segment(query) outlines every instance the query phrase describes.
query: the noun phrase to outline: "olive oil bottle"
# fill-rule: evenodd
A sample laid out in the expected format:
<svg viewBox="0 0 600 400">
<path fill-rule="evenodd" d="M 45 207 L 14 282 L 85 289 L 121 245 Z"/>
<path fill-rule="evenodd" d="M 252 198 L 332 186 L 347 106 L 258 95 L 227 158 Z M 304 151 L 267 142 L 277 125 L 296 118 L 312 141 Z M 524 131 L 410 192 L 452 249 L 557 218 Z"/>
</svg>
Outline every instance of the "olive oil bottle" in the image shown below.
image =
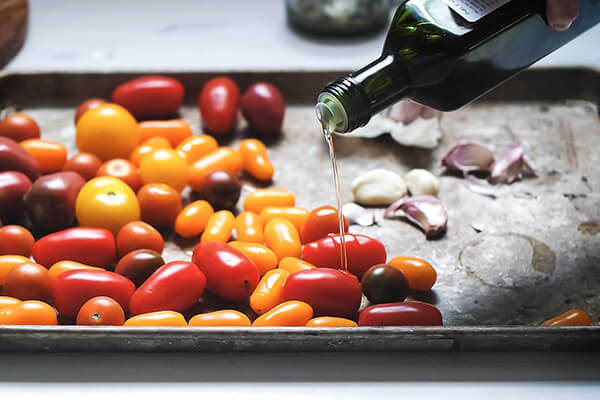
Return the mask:
<svg viewBox="0 0 600 400">
<path fill-rule="evenodd" d="M 545 23 L 545 0 L 407 0 L 399 7 L 392 21 L 381 57 L 358 71 L 338 79 L 326 86 L 318 98 L 317 115 L 324 127 L 331 131 L 346 133 L 365 125 L 373 115 L 406 97 L 441 111 L 454 110 L 472 101 L 517 73 L 573 39 L 600 21 L 600 0 L 579 0 L 579 16 L 567 31 L 554 31 Z"/>
</svg>

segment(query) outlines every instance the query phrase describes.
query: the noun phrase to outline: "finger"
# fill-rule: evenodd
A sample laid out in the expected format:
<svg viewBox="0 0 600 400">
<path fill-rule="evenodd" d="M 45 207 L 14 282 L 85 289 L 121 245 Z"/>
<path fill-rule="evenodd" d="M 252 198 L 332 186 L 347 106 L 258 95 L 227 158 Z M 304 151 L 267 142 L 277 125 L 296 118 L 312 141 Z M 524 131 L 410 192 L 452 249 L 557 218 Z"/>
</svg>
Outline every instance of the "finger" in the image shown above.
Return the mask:
<svg viewBox="0 0 600 400">
<path fill-rule="evenodd" d="M 561 31 L 568 29 L 579 13 L 579 0 L 547 0 L 546 13 L 548 23 L 553 29 Z"/>
</svg>

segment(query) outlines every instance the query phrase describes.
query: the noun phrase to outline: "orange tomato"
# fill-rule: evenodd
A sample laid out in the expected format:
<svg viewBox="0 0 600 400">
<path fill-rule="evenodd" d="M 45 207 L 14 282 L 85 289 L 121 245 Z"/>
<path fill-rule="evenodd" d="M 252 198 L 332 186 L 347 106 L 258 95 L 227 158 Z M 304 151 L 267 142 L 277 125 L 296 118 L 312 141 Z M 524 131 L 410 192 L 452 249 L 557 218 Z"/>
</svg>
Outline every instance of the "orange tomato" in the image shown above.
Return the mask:
<svg viewBox="0 0 600 400">
<path fill-rule="evenodd" d="M 313 310 L 311 306 L 305 302 L 292 300 L 280 304 L 260 316 L 253 322 L 252 326 L 260 327 L 263 326 L 305 326 L 308 321 L 313 318 Z"/>
<path fill-rule="evenodd" d="M 244 201 L 244 211 L 251 211 L 258 214 L 266 207 L 293 207 L 295 204 L 295 196 L 289 189 L 259 189 L 249 194 Z"/>
<path fill-rule="evenodd" d="M 422 259 L 414 257 L 399 256 L 391 259 L 386 263 L 401 270 L 407 279 L 409 287 L 414 290 L 421 291 L 426 291 L 432 288 L 436 281 L 437 277 L 437 273 L 431 264 Z"/>
<path fill-rule="evenodd" d="M 187 177 L 188 165 L 185 157 L 174 150 L 170 149 L 158 149 L 146 155 L 141 159 L 140 166 L 140 173 L 143 184 L 160 183 L 168 185 L 180 193 L 186 185 L 187 181 Z"/>
<path fill-rule="evenodd" d="M 219 147 L 219 148 L 204 156 L 191 164 L 188 170 L 188 184 L 195 190 L 201 190 L 204 179 L 211 172 L 219 170 L 227 172 L 234 176 L 238 174 L 242 168 L 242 159 L 240 154 L 238 151 L 228 147 Z"/>
<path fill-rule="evenodd" d="M 355 327 L 359 325 L 356 322 L 349 319 L 337 317 L 318 317 L 314 318 L 307 322 L 306 326 L 309 327 Z"/>
<path fill-rule="evenodd" d="M 76 143 L 80 152 L 89 152 L 94 154 L 104 161 L 115 158 L 128 158 L 132 151 L 139 144 L 139 133 L 137 130 L 137 123 L 134 117 L 124 108 L 118 105 L 110 103 L 106 103 L 89 110 L 82 115 L 76 125 Z"/>
<path fill-rule="evenodd" d="M 291 274 L 300 271 L 316 268 L 315 266 L 299 258 L 293 257 L 285 257 L 279 261 L 278 269 L 279 268 L 287 271 Z"/>
<path fill-rule="evenodd" d="M 185 121 L 177 119 L 171 120 L 157 120 L 140 122 L 137 127 L 139 133 L 140 141 L 143 142 L 151 138 L 162 137 L 168 140 L 173 148 L 192 135 L 192 129 Z"/>
<path fill-rule="evenodd" d="M 89 325 L 100 326 L 105 325 L 122 326 L 125 320 L 125 314 L 120 304 L 110 297 L 104 296 L 98 296 L 90 299 L 83 304 L 78 313 L 76 319 L 76 325 Z"/>
<path fill-rule="evenodd" d="M 239 250 L 251 260 L 257 267 L 261 276 L 267 272 L 276 268 L 278 260 L 276 255 L 269 249 L 261 244 L 236 241 L 232 241 L 227 244 Z"/>
<path fill-rule="evenodd" d="M 130 318 L 125 321 L 124 326 L 187 326 L 186 320 L 180 312 L 170 311 L 158 311 L 155 312 L 140 314 Z"/>
<path fill-rule="evenodd" d="M 8 225 L 0 228 L 0 255 L 20 255 L 26 257 L 30 257 L 34 241 L 34 239 L 31 233 L 26 229 L 17 225 Z"/>
<path fill-rule="evenodd" d="M 264 243 L 264 238 L 263 231 L 264 229 L 262 221 L 257 214 L 249 211 L 244 211 L 237 216 L 235 222 L 235 229 L 237 237 L 237 240 L 243 242 Z"/>
<path fill-rule="evenodd" d="M 585 312 L 581 310 L 574 309 L 566 312 L 542 323 L 542 326 L 586 326 L 592 324 L 589 315 Z"/>
<path fill-rule="evenodd" d="M 7 274 L 3 286 L 3 293 L 8 296 L 17 298 L 21 300 L 38 300 L 48 302 L 52 300 L 52 282 L 48 270 L 43 266 L 33 262 L 26 262 L 17 265 L 11 269 Z"/>
<path fill-rule="evenodd" d="M 30 259 L 19 255 L 2 255 L 0 258 L 0 286 L 3 286 L 7 275 L 10 270 L 15 266 L 22 263 L 31 261 Z"/>
<path fill-rule="evenodd" d="M 281 303 L 283 302 L 282 293 L 283 287 L 289 275 L 287 271 L 279 269 L 275 269 L 269 271 L 262 277 L 250 298 L 249 302 L 251 307 L 258 315 L 262 315 Z"/>
<path fill-rule="evenodd" d="M 293 257 L 300 258 L 302 246 L 298 232 L 294 225 L 287 220 L 280 218 L 275 218 L 267 223 L 265 226 L 264 233 L 266 245 L 277 255 L 278 261 L 286 257 Z"/>
<path fill-rule="evenodd" d="M 79 153 L 68 159 L 65 163 L 63 167 L 63 171 L 70 171 L 78 173 L 87 181 L 95 177 L 98 170 L 102 164 L 102 161 L 95 155 L 91 153 Z"/>
<path fill-rule="evenodd" d="M 102 270 L 105 268 L 96 267 L 74 261 L 64 260 L 65 261 L 60 261 L 52 265 L 48 270 L 51 282 L 54 282 L 57 277 L 64 272 L 79 269 L 89 269 Z"/>
<path fill-rule="evenodd" d="M 218 142 L 212 136 L 204 134 L 189 137 L 178 144 L 176 149 L 185 156 L 190 165 L 199 159 L 214 151 L 218 148 Z"/>
<path fill-rule="evenodd" d="M 58 325 L 56 310 L 51 306 L 43 302 L 35 300 L 29 300 L 6 306 L 0 309 L 0 325 Z"/>
<path fill-rule="evenodd" d="M 237 326 L 248 327 L 252 325 L 248 317 L 244 314 L 235 310 L 221 310 L 213 312 L 200 314 L 198 314 L 192 317 L 187 326 Z"/>
<path fill-rule="evenodd" d="M 5 296 L 0 296 L 0 308 L 2 308 L 5 306 L 17 304 L 21 302 L 22 301 L 18 299 L 13 297 Z"/>
<path fill-rule="evenodd" d="M 135 165 L 139 167 L 142 158 L 146 155 L 156 150 L 161 149 L 170 149 L 171 145 L 168 140 L 162 137 L 155 137 L 147 140 L 136 146 L 130 155 L 129 160 Z"/>
<path fill-rule="evenodd" d="M 199 200 L 191 203 L 184 208 L 178 215 L 175 221 L 175 232 L 182 237 L 187 238 L 201 234 L 205 229 L 212 215 L 214 214 L 214 210 L 210 203 L 204 200 Z"/>
<path fill-rule="evenodd" d="M 46 174 L 61 171 L 67 159 L 67 150 L 65 146 L 60 143 L 43 139 L 30 139 L 20 142 L 20 144 L 38 163 L 40 174 Z"/>
<path fill-rule="evenodd" d="M 137 191 L 141 186 L 141 178 L 137 166 L 125 159 L 113 159 L 103 163 L 97 171 L 96 176 L 110 176 L 121 179 L 125 183 L 130 186 L 133 191 Z"/>
<path fill-rule="evenodd" d="M 212 241 L 223 243 L 226 243 L 231 237 L 235 222 L 235 217 L 229 210 L 222 210 L 216 212 L 210 216 L 203 233 L 201 237 L 201 242 Z"/>
<path fill-rule="evenodd" d="M 260 140 L 254 139 L 246 139 L 241 142 L 239 146 L 239 151 L 241 155 L 243 164 L 243 169 L 258 180 L 267 181 L 272 179 L 274 172 L 274 168 L 268 156 L 266 146 Z"/>
<path fill-rule="evenodd" d="M 289 221 L 295 226 L 299 233 L 304 225 L 310 213 L 308 209 L 297 207 L 273 207 L 269 206 L 261 210 L 259 216 L 263 224 L 267 223 L 271 220 L 277 218 L 281 218 L 285 219 Z"/>
<path fill-rule="evenodd" d="M 119 256 L 122 257 L 133 250 L 144 249 L 148 249 L 153 250 L 160 254 L 163 250 L 164 246 L 164 240 L 161 234 L 152 226 L 147 223 L 140 221 L 135 221 L 127 224 L 121 228 L 116 238 L 116 243 Z"/>
<path fill-rule="evenodd" d="M 306 243 L 318 240 L 326 236 L 331 233 L 339 233 L 339 216 L 337 208 L 330 206 L 322 206 L 312 210 L 301 227 L 300 231 L 302 242 Z M 348 227 L 349 225 L 345 217 L 343 219 L 345 232 L 348 232 Z"/>
<path fill-rule="evenodd" d="M 176 190 L 165 184 L 156 183 L 144 185 L 139 191 L 137 195 L 141 209 L 141 219 L 156 228 L 171 227 L 173 226 L 177 217 L 182 209 L 182 202 L 180 194 Z"/>
</svg>

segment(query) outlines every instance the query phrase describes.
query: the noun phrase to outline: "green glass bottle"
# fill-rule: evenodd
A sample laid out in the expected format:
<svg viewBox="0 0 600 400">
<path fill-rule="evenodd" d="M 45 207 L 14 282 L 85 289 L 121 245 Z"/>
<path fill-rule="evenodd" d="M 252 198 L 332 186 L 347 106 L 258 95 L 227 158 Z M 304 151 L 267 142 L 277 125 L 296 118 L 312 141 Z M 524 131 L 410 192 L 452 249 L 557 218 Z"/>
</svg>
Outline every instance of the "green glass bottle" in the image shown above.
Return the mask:
<svg viewBox="0 0 600 400">
<path fill-rule="evenodd" d="M 455 110 L 470 102 L 600 22 L 600 0 L 580 0 L 579 16 L 567 31 L 553 31 L 544 20 L 545 0 L 408 0 L 398 8 L 391 24 L 381 57 L 358 71 L 338 79 L 326 86 L 318 98 L 317 115 L 326 129 L 340 133 L 346 133 L 365 125 L 374 114 L 403 99 L 407 98 L 442 111 Z M 503 3 L 500 7 L 472 22 L 468 20 L 473 18 L 446 4 Z"/>
</svg>

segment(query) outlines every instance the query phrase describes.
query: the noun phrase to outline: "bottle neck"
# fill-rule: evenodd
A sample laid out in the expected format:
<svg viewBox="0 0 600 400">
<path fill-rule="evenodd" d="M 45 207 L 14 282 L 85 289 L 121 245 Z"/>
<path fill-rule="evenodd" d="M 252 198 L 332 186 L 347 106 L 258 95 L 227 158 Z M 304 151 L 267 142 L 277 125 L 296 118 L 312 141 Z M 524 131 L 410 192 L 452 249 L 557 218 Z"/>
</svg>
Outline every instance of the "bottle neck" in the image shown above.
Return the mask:
<svg viewBox="0 0 600 400">
<path fill-rule="evenodd" d="M 371 116 L 406 97 L 410 88 L 408 75 L 400 63 L 396 63 L 393 55 L 387 54 L 354 73 L 340 78 L 328 85 L 319 96 L 319 104 L 326 104 L 331 111 L 333 115 L 327 124 L 334 126 L 334 131 L 340 133 L 347 133 L 367 124 Z M 321 118 L 325 114 L 317 112 Z"/>
</svg>

